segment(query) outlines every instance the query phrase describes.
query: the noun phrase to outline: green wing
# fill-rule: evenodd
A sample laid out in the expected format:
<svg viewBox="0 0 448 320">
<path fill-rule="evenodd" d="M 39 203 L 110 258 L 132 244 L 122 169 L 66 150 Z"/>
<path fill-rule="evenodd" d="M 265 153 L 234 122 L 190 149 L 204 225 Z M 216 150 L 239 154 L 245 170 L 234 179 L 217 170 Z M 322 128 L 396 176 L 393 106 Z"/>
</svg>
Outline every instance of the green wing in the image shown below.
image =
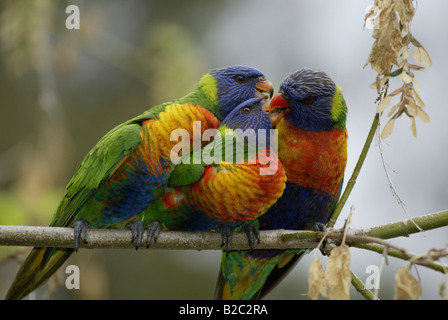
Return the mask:
<svg viewBox="0 0 448 320">
<path fill-rule="evenodd" d="M 225 146 L 224 148 L 221 134 L 215 136 L 213 142 L 208 144 L 200 150 L 200 154 L 196 152 L 192 152 L 183 156 L 181 163 L 177 164 L 173 169 L 168 181 L 168 187 L 174 187 L 185 186 L 193 183 L 198 181 L 202 176 L 206 166 L 210 164 L 216 164 L 217 161 L 212 159 L 215 155 L 215 151 L 220 147 L 224 155 Z M 204 155 L 208 155 L 211 157 L 205 160 Z M 195 158 L 199 155 L 200 157 L 199 159 Z"/>
<path fill-rule="evenodd" d="M 168 187 L 174 187 L 185 186 L 193 183 L 199 180 L 203 174 L 204 170 L 207 165 L 203 160 L 202 156 L 198 159 L 195 159 L 197 152 L 192 152 L 183 156 L 180 163 L 174 166 L 167 183 Z M 209 148 L 213 148 L 214 142 L 212 142 L 200 150 L 201 154 L 202 155 L 203 151 Z"/>
<path fill-rule="evenodd" d="M 185 186 L 193 183 L 199 180 L 204 172 L 205 166 L 204 164 L 185 164 L 181 163 L 176 165 L 173 170 L 168 181 L 168 187 L 174 187 Z"/>
<path fill-rule="evenodd" d="M 129 121 L 113 129 L 106 134 L 87 155 L 81 163 L 73 177 L 68 184 L 63 198 L 53 219 L 51 226 L 70 226 L 75 215 L 88 199 L 93 196 L 100 186 L 116 171 L 131 152 L 141 141 L 140 130 L 141 132 L 141 125 L 135 122 Z"/>
<path fill-rule="evenodd" d="M 219 128 L 220 134 L 216 135 L 213 141 L 201 149 L 201 157 L 195 161 L 195 153 L 193 152 L 183 157 L 182 162 L 176 165 L 173 170 L 168 181 L 168 187 L 174 187 L 185 186 L 198 181 L 201 177 L 207 165 L 220 165 L 222 160 L 232 164 L 241 163 L 254 155 L 255 147 L 251 149 L 244 142 L 244 137 L 240 137 L 231 131 L 226 134 L 224 130 L 229 128 L 224 125 Z M 236 147 L 240 143 L 241 148 Z"/>
</svg>

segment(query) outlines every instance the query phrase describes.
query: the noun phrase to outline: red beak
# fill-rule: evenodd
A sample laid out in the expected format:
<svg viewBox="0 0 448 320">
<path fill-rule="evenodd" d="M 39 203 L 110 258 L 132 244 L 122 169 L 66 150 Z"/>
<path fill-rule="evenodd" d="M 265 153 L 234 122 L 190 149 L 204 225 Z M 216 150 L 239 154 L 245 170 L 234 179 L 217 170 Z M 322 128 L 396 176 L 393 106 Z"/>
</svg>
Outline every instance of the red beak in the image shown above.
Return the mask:
<svg viewBox="0 0 448 320">
<path fill-rule="evenodd" d="M 270 113 L 270 119 L 273 126 L 280 122 L 280 121 L 283 117 L 291 112 L 290 108 L 288 110 L 289 102 L 279 93 L 274 96 L 274 97 L 271 101 L 268 110 Z"/>
<path fill-rule="evenodd" d="M 288 107 L 289 106 L 289 102 L 285 99 L 283 97 L 281 93 L 277 93 L 273 98 L 270 103 L 269 111 L 271 111 L 277 109 L 284 109 Z"/>
</svg>

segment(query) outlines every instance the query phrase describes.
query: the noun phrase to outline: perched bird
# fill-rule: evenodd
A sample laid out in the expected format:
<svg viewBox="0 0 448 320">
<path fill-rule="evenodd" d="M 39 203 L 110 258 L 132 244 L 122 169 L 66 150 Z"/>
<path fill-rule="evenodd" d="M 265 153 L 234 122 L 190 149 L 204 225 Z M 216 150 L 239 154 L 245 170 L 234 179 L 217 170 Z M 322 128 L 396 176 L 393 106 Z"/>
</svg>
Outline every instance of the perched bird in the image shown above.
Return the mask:
<svg viewBox="0 0 448 320">
<path fill-rule="evenodd" d="M 141 215 L 145 225 L 157 220 L 163 229 L 172 230 L 197 231 L 220 229 L 223 235 L 223 244 L 229 251 L 233 230 L 241 225 L 245 229 L 251 248 L 259 231 L 250 223 L 268 210 L 282 194 L 285 187 L 286 177 L 285 172 L 277 157 L 272 145 L 271 131 L 272 127 L 268 113 L 261 108 L 264 103 L 268 107 L 270 101 L 258 98 L 253 98 L 244 102 L 232 110 L 222 122 L 212 142 L 202 149 L 201 163 L 194 163 L 192 154 L 187 155 L 186 163 L 180 163 L 173 170 L 167 184 L 168 188 L 164 196 L 157 201 L 152 202 Z"/>
<path fill-rule="evenodd" d="M 264 214 L 258 220 L 260 230 L 286 229 L 299 230 L 309 229 L 316 230 L 322 229 L 337 202 L 340 194 L 347 157 L 347 132 L 345 127 L 347 107 L 340 88 L 324 72 L 308 69 L 302 69 L 288 76 L 281 84 L 279 92 L 271 101 L 270 108 L 278 134 L 278 156 L 286 172 L 287 178 L 286 188 L 281 198 Z M 295 265 L 306 251 L 302 250 L 254 250 L 240 252 L 232 251 L 222 257 L 215 295 L 216 299 L 259 299 L 263 297 L 282 280 Z"/>
<path fill-rule="evenodd" d="M 85 241 L 86 230 L 90 227 L 97 228 L 121 228 L 129 223 L 134 234 L 135 221 L 139 220 L 139 214 L 153 201 L 163 195 L 164 186 L 174 166 L 170 159 L 170 153 L 175 142 L 170 141 L 170 133 L 176 129 L 185 129 L 193 138 L 193 121 L 200 123 L 200 134 L 211 128 L 218 128 L 220 121 L 232 111 L 235 106 L 253 97 L 270 98 L 272 94 L 272 85 L 261 72 L 253 68 L 244 66 L 231 66 L 226 68 L 216 69 L 203 76 L 195 90 L 180 99 L 158 105 L 114 128 L 103 137 L 86 156 L 68 184 L 64 195 L 50 225 L 57 227 L 74 227 L 75 247 L 77 249 L 81 240 Z M 20 268 L 7 294 L 6 299 L 20 299 L 34 290 L 47 280 L 63 263 L 72 253 L 74 249 L 34 248 Z M 193 148 L 201 148 L 202 145 L 194 145 Z"/>
</svg>

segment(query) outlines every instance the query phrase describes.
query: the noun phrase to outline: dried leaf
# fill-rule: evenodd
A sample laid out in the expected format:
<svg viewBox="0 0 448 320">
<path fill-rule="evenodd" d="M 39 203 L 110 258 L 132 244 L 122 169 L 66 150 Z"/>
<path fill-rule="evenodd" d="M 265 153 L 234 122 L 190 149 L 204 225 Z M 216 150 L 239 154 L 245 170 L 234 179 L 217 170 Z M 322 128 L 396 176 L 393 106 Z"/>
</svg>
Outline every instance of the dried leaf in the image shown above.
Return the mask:
<svg viewBox="0 0 448 320">
<path fill-rule="evenodd" d="M 380 75 L 377 75 L 375 82 L 374 82 L 368 86 L 372 89 L 376 89 L 377 93 L 380 94 L 381 92 L 381 91 L 386 84 L 387 82 L 390 78 L 390 76 L 385 76 L 381 78 Z"/>
<path fill-rule="evenodd" d="M 415 10 L 412 3 L 412 0 L 402 0 L 400 1 L 396 1 L 396 11 L 397 11 L 400 18 L 400 21 L 402 25 L 403 25 L 405 30 L 407 30 L 409 24 L 412 19 L 415 12 Z"/>
<path fill-rule="evenodd" d="M 364 29 L 368 23 L 368 20 L 371 20 L 371 22 L 369 22 L 373 24 L 374 25 L 378 23 L 375 23 L 375 18 L 379 11 L 379 9 L 377 6 L 373 5 L 372 5 L 369 10 L 366 14 L 364 20 Z"/>
<path fill-rule="evenodd" d="M 417 80 L 414 77 L 413 87 L 413 91 L 414 89 L 418 96 L 420 93 L 420 88 Z M 417 101 L 419 101 L 420 100 L 422 102 L 419 96 L 418 99 L 416 96 Z M 424 105 L 420 105 L 423 107 L 424 107 Z"/>
<path fill-rule="evenodd" d="M 410 42 L 416 47 L 422 47 L 421 43 L 410 34 Z"/>
<path fill-rule="evenodd" d="M 409 69 L 411 69 L 419 71 L 425 71 L 425 67 L 420 66 L 415 64 L 408 64 Z"/>
<path fill-rule="evenodd" d="M 403 113 L 410 117 L 412 122 L 410 128 L 414 136 L 416 136 L 416 118 L 420 119 L 424 122 L 429 122 L 429 117 L 422 109 L 425 105 L 419 95 L 419 86 L 413 74 L 413 70 L 421 71 L 425 70 L 421 63 L 430 66 L 432 62 L 425 48 L 414 37 L 410 31 L 410 25 L 416 10 L 414 6 L 413 0 L 375 0 L 373 6 L 378 7 L 376 21 L 379 28 L 375 28 L 372 36 L 375 40 L 366 63 L 371 65 L 372 69 L 378 72 L 376 82 L 370 86 L 377 89 L 380 94 L 380 81 L 381 77 L 386 78 L 386 76 L 393 77 L 399 76 L 404 85 L 396 89 L 386 97 L 381 100 L 377 107 L 376 112 L 381 113 L 388 108 L 392 97 L 401 93 L 401 101 L 392 107 L 387 117 L 393 117 L 386 123 L 380 137 L 384 139 L 392 134 L 394 127 L 395 119 L 399 118 Z M 408 61 L 410 54 L 410 49 L 409 44 L 413 44 L 413 56 L 417 64 L 410 64 Z M 374 9 L 366 14 L 366 18 L 372 18 Z"/>
<path fill-rule="evenodd" d="M 418 136 L 417 135 L 416 127 L 415 118 L 412 117 L 411 120 L 411 124 L 410 129 L 414 137 Z"/>
<path fill-rule="evenodd" d="M 414 78 L 411 76 L 410 76 L 408 72 L 402 72 L 400 75 L 400 79 L 401 79 L 403 83 L 407 84 L 412 83 Z"/>
<path fill-rule="evenodd" d="M 419 119 L 425 123 L 431 122 L 430 121 L 430 119 L 426 112 L 421 108 L 419 107 L 417 107 L 417 116 Z"/>
<path fill-rule="evenodd" d="M 328 295 L 329 299 L 334 300 L 350 300 L 349 292 L 351 281 L 351 274 L 349 268 L 350 258 L 350 254 L 349 247 L 345 245 L 336 248 L 331 251 L 331 254 L 328 260 L 327 269 L 325 275 L 327 281 L 331 288 Z"/>
<path fill-rule="evenodd" d="M 407 100 L 407 110 L 409 115 L 413 117 L 417 116 L 417 108 L 418 108 L 413 98 L 412 97 L 408 99 Z"/>
<path fill-rule="evenodd" d="M 402 60 L 407 60 L 407 59 L 409 55 L 409 47 L 410 46 L 406 45 L 403 47 L 402 54 Z"/>
<path fill-rule="evenodd" d="M 424 47 L 420 47 L 421 60 L 425 65 L 430 66 L 432 65 L 432 62 L 430 58 L 428 53 L 427 52 Z"/>
<path fill-rule="evenodd" d="M 402 34 L 399 27 L 398 18 L 395 11 L 395 2 L 389 1 L 383 1 L 380 3 L 376 4 L 381 10 L 375 22 L 378 22 L 378 28 L 375 28 L 372 37 L 377 40 L 374 42 L 366 64 L 370 64 L 372 68 L 381 75 L 388 75 L 393 64 L 397 65 L 400 54 L 400 51 L 402 47 Z"/>
<path fill-rule="evenodd" d="M 389 95 L 387 96 L 381 100 L 377 107 L 376 112 L 377 113 L 381 113 L 389 106 L 392 96 Z"/>
<path fill-rule="evenodd" d="M 381 75 L 388 75 L 391 67 L 393 64 L 397 63 L 397 54 L 388 47 L 380 46 L 378 40 L 373 43 L 373 45 L 369 56 L 366 63 L 371 65 L 371 68 Z"/>
<path fill-rule="evenodd" d="M 394 125 L 395 118 L 394 120 L 393 118 L 389 120 L 385 126 L 381 134 L 381 138 L 384 139 L 385 139 L 391 135 L 393 131 Z"/>
<path fill-rule="evenodd" d="M 388 95 L 393 96 L 394 96 L 398 94 L 399 93 L 403 92 L 403 87 L 400 87 L 398 88 Z"/>
<path fill-rule="evenodd" d="M 448 300 L 448 276 L 446 276 L 445 279 L 445 281 L 441 283 L 440 284 L 438 288 L 439 295 L 440 295 L 443 300 Z"/>
<path fill-rule="evenodd" d="M 421 98 L 420 97 L 418 92 L 419 90 L 418 85 L 413 87 L 415 87 L 415 89 L 411 89 L 411 93 L 412 93 L 417 102 L 420 107 L 425 107 L 425 105 Z M 414 85 L 416 84 L 415 82 Z"/>
<path fill-rule="evenodd" d="M 393 49 L 396 54 L 397 58 L 398 59 L 400 55 L 400 51 L 402 47 L 402 34 L 400 30 L 399 25 L 396 19 L 396 16 L 393 12 L 393 17 L 390 19 L 393 19 L 392 26 L 389 32 L 390 32 L 389 39 L 391 48 Z"/>
<path fill-rule="evenodd" d="M 394 105 L 391 109 L 388 115 L 389 118 L 393 113 L 394 115 L 394 113 L 398 108 L 401 104 L 402 103 L 397 103 L 399 104 Z"/>
<path fill-rule="evenodd" d="M 322 296 L 327 297 L 328 284 L 325 278 L 325 273 L 322 267 L 322 261 L 319 259 L 314 259 L 311 264 L 308 273 L 308 291 L 307 295 L 313 300 L 317 300 L 319 297 L 319 292 Z"/>
<path fill-rule="evenodd" d="M 413 56 L 414 60 L 418 63 L 416 64 L 421 64 L 421 56 L 420 49 L 419 47 L 415 47 L 413 52 Z"/>
<path fill-rule="evenodd" d="M 389 6 L 392 2 L 392 0 L 375 0 L 375 1 L 374 5 L 378 6 L 379 9 L 383 9 Z"/>
<path fill-rule="evenodd" d="M 395 289 L 395 293 L 394 300 L 414 300 L 418 299 L 421 293 L 421 288 L 418 282 L 412 275 L 408 267 L 402 267 L 397 270 L 395 277 L 396 281 Z"/>
</svg>

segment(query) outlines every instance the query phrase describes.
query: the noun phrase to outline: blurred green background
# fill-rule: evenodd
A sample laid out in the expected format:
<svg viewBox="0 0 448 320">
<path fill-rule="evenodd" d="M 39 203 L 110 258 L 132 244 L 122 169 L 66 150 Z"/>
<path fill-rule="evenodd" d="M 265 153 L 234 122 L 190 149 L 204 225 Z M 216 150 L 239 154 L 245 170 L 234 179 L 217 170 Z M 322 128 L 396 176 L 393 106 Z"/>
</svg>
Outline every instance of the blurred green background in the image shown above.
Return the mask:
<svg viewBox="0 0 448 320">
<path fill-rule="evenodd" d="M 182 96 L 194 88 L 201 75 L 214 68 L 237 64 L 251 65 L 261 70 L 277 87 L 287 75 L 305 66 L 324 70 L 341 86 L 348 104 L 349 156 L 347 175 L 351 174 L 361 149 L 375 111 L 376 92 L 368 87 L 377 75 L 369 68 L 363 68 L 373 42 L 371 30 L 363 29 L 363 18 L 370 1 L 311 1 L 289 0 L 275 1 L 135 0 L 129 1 L 109 0 L 71 1 L 43 0 L 2 0 L 0 8 L 0 224 L 19 225 L 47 225 L 62 195 L 65 186 L 86 153 L 111 128 L 156 104 Z M 413 34 L 425 46 L 433 61 L 433 66 L 416 75 L 432 123 L 417 122 L 418 138 L 411 137 L 408 119 L 398 121 L 393 135 L 383 143 L 386 165 L 410 217 L 447 209 L 447 134 L 444 89 L 448 67 L 446 59 L 448 27 L 446 16 L 448 3 L 440 0 L 419 1 L 412 28 Z M 82 250 L 69 259 L 68 264 L 78 264 L 81 274 L 81 290 L 66 290 L 64 269 L 31 298 L 78 299 L 212 299 L 221 252 L 142 250 Z M 365 227 L 408 218 L 401 206 L 391 194 L 380 158 L 378 144 L 374 144 L 354 190 L 339 222 L 340 227 L 351 204 L 355 205 L 352 227 Z M 314 254 L 310 254 L 267 299 L 303 299 L 307 289 L 307 269 Z M 0 247 L 0 298 L 4 295 L 27 249 Z M 448 241 L 447 230 L 443 229 L 393 241 L 416 253 L 422 253 L 432 247 L 444 247 Z M 381 256 L 354 249 L 352 253 L 352 268 L 363 281 L 369 275 L 364 272 L 369 264 L 379 265 Z M 438 299 L 437 287 L 443 276 L 419 267 L 423 299 Z M 393 279 L 396 268 L 405 263 L 391 259 L 381 278 L 380 298 L 393 298 Z M 66 7 L 73 4 L 80 8 L 80 30 L 70 30 L 65 27 Z M 360 298 L 353 291 L 352 298 Z"/>
</svg>

